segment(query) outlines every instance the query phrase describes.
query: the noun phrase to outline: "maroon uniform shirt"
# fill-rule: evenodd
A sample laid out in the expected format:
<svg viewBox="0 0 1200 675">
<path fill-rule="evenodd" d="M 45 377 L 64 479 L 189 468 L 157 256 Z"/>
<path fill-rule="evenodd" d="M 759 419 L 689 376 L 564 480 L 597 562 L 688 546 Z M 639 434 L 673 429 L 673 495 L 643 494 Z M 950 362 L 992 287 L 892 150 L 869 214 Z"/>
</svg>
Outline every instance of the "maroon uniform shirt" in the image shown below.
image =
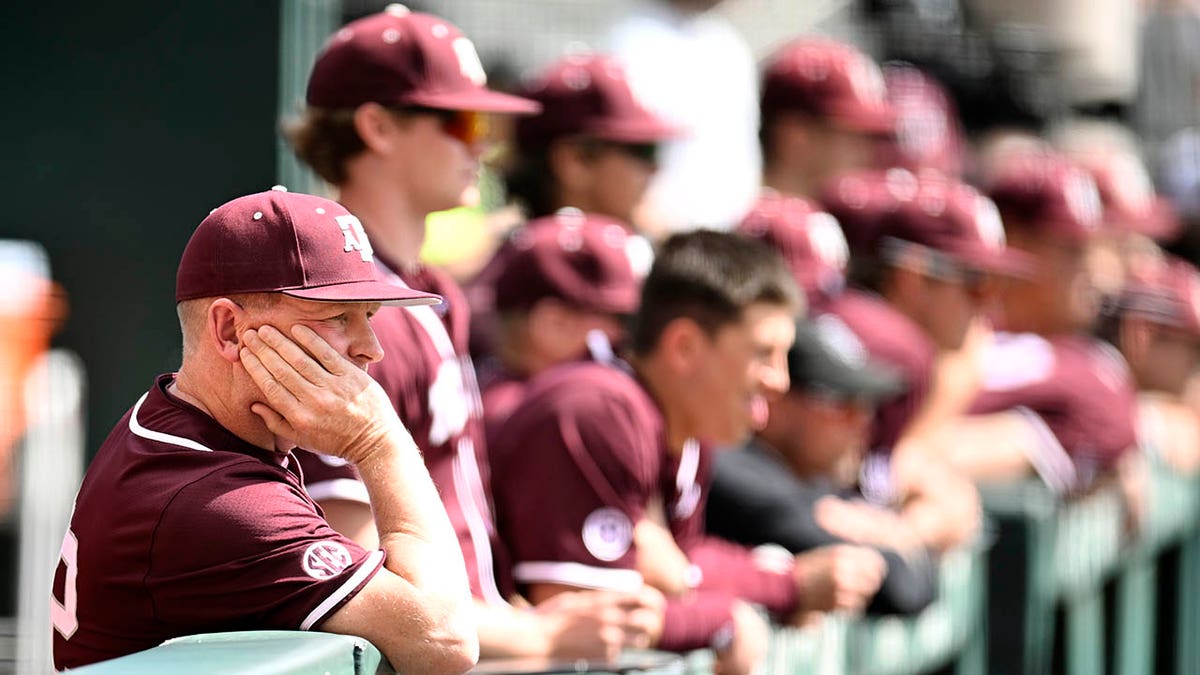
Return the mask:
<svg viewBox="0 0 1200 675">
<path fill-rule="evenodd" d="M 1109 469 L 1119 457 L 1134 446 L 1136 441 L 1135 420 L 1136 391 L 1123 356 L 1111 346 L 1085 336 L 1065 336 L 1048 339 L 1034 334 L 998 333 L 983 360 L 984 372 L 983 391 L 972 406 L 972 413 L 982 414 L 1015 409 L 1036 429 L 1039 443 L 1028 450 L 1031 463 L 1050 487 L 1064 493 L 1086 487 L 1098 471 Z"/>
<path fill-rule="evenodd" d="M 481 391 L 485 432 L 488 448 L 493 444 L 497 430 L 523 399 L 528 382 L 528 378 L 516 374 L 501 365 L 497 359 L 491 358 L 479 366 L 479 384 Z"/>
<path fill-rule="evenodd" d="M 479 390 L 467 349 L 469 310 L 462 291 L 445 272 L 425 266 L 410 274 L 396 275 L 376 256 L 382 272 L 396 282 L 443 296 L 442 304 L 431 307 L 382 307 L 371 322 L 385 355 L 383 360 L 370 366 L 368 373 L 380 383 L 417 444 L 452 523 L 465 560 L 473 595 L 491 603 L 504 603 L 509 584 L 496 579 L 497 562 L 503 567 L 488 497 L 487 457 Z M 366 491 L 353 467 L 333 458 L 301 457 L 310 494 L 315 499 L 341 498 L 368 503 Z"/>
<path fill-rule="evenodd" d="M 56 669 L 76 667 L 154 647 L 169 638 L 208 632 L 272 629 L 315 630 L 364 586 L 383 564 L 383 551 L 367 552 L 329 527 L 319 508 L 306 493 L 293 459 L 245 443 L 204 413 L 165 391 L 174 375 L 162 375 L 151 390 L 121 419 L 95 456 L 82 483 L 55 576 L 52 603 L 54 657 Z"/>
<path fill-rule="evenodd" d="M 872 359 L 895 368 L 904 378 L 907 388 L 901 395 L 881 402 L 876 411 L 870 448 L 888 453 L 928 396 L 937 348 L 919 326 L 877 296 L 857 289 L 848 289 L 826 303 L 821 309 L 841 319 L 863 343 Z"/>
<path fill-rule="evenodd" d="M 497 517 L 514 561 L 513 575 L 520 584 L 549 583 L 579 587 L 630 590 L 641 586 L 633 528 L 642 519 L 660 510 L 679 546 L 693 561 L 691 584 L 697 591 L 729 593 L 764 605 L 777 614 L 787 614 L 796 607 L 796 591 L 789 566 L 761 564 L 749 550 L 703 535 L 703 512 L 710 475 L 710 450 L 690 440 L 678 457 L 667 451 L 663 415 L 647 391 L 629 374 L 616 365 L 587 362 L 561 365 L 531 379 L 524 400 L 497 432 L 491 456 Z"/>
</svg>

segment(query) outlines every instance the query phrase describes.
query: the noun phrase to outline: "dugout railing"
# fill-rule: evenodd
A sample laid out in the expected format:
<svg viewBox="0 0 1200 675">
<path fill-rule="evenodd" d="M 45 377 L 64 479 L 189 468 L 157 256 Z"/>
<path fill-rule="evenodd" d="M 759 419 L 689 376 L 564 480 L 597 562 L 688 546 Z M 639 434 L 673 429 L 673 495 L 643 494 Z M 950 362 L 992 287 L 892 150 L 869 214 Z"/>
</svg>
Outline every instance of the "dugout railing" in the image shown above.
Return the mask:
<svg viewBox="0 0 1200 675">
<path fill-rule="evenodd" d="M 1111 487 L 1064 503 L 1036 481 L 982 488 L 989 527 L 977 545 L 950 553 L 942 560 L 939 599 L 917 617 L 827 618 L 818 626 L 802 629 L 778 628 L 772 632 L 765 672 L 801 675 L 908 675 L 916 673 L 1118 675 L 1200 673 L 1200 483 L 1152 461 L 1145 518 L 1140 529 L 1131 534 L 1119 494 Z M 183 638 L 135 655 L 75 671 L 84 674 L 161 672 L 167 662 L 173 672 L 352 673 L 388 672 L 373 647 L 359 639 L 318 633 L 262 632 Z M 646 654 L 630 653 L 623 662 L 604 666 L 579 662 L 521 670 L 493 662 L 480 664 L 485 672 L 617 672 L 702 673 L 711 670 L 711 654 L 697 652 L 680 657 L 646 661 Z"/>
</svg>

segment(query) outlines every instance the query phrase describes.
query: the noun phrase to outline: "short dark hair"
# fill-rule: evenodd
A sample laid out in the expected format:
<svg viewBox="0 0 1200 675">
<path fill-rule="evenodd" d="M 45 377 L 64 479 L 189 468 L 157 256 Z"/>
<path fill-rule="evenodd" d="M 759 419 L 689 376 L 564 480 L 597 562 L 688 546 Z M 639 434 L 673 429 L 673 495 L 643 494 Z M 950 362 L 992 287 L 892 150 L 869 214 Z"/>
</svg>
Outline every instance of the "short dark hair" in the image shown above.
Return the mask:
<svg viewBox="0 0 1200 675">
<path fill-rule="evenodd" d="M 631 332 L 631 347 L 636 354 L 647 354 L 655 349 L 663 331 L 669 323 L 680 318 L 692 319 L 711 336 L 722 327 L 740 320 L 745 309 L 756 302 L 788 306 L 799 312 L 803 307 L 803 297 L 785 263 L 777 252 L 762 242 L 736 233 L 698 230 L 671 236 L 662 244 L 643 286 L 640 308 L 633 318 Z"/>
<path fill-rule="evenodd" d="M 504 170 L 503 178 L 508 199 L 520 206 L 529 219 L 551 215 L 557 209 L 558 197 L 557 181 L 553 175 L 550 166 L 548 148 L 541 147 L 513 157 L 510 165 Z"/>
</svg>

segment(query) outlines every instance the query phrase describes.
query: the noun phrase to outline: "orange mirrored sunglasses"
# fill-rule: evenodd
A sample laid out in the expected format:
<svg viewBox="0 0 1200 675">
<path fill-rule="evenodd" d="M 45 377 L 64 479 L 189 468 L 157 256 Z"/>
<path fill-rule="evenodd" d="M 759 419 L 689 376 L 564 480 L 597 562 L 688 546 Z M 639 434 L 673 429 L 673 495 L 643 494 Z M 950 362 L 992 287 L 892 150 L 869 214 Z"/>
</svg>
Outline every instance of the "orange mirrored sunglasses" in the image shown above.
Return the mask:
<svg viewBox="0 0 1200 675">
<path fill-rule="evenodd" d="M 470 110 L 452 110 L 418 107 L 412 107 L 403 109 L 404 113 L 412 115 L 429 115 L 437 117 L 444 133 L 463 142 L 464 144 L 471 145 L 484 140 L 488 135 L 490 130 L 486 113 Z"/>
</svg>

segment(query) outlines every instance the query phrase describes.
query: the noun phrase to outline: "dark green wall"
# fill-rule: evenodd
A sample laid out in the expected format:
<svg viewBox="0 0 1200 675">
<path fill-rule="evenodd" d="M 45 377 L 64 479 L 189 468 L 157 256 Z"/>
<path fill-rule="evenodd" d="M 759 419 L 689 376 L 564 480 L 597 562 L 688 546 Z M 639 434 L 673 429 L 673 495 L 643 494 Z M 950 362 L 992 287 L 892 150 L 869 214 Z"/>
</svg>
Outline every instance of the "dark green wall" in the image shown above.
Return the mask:
<svg viewBox="0 0 1200 675">
<path fill-rule="evenodd" d="M 173 299 L 174 269 L 192 228 L 213 208 L 232 197 L 270 187 L 275 177 L 275 127 L 279 33 L 279 2 L 172 2 L 164 0 L 126 0 L 64 3 L 5 0 L 0 11 L 0 141 L 3 152 L 1 236 L 39 240 L 50 252 L 54 276 L 65 286 L 71 307 L 69 321 L 56 343 L 78 352 L 86 363 L 89 386 L 89 453 L 93 452 L 116 420 L 149 385 L 154 374 L 177 368 L 179 339 Z"/>
</svg>

